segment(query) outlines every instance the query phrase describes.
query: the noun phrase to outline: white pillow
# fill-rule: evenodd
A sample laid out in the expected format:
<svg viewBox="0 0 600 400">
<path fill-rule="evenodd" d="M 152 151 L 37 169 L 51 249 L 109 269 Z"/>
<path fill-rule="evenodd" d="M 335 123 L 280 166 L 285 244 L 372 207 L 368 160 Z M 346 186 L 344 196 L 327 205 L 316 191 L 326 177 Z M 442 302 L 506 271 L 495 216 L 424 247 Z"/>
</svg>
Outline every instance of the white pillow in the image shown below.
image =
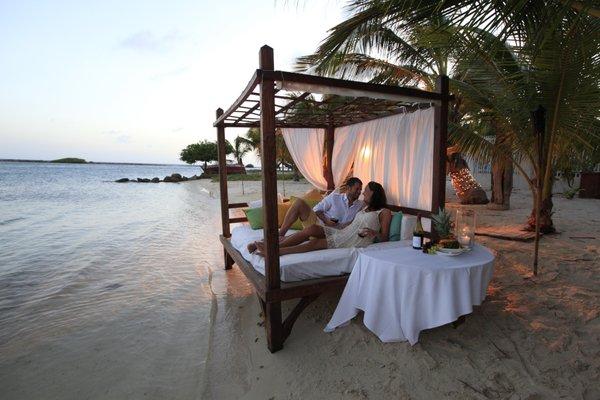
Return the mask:
<svg viewBox="0 0 600 400">
<path fill-rule="evenodd" d="M 253 208 L 262 207 L 262 199 L 257 199 L 259 200 L 256 200 L 248 202 L 248 206 L 249 208 Z"/>
</svg>

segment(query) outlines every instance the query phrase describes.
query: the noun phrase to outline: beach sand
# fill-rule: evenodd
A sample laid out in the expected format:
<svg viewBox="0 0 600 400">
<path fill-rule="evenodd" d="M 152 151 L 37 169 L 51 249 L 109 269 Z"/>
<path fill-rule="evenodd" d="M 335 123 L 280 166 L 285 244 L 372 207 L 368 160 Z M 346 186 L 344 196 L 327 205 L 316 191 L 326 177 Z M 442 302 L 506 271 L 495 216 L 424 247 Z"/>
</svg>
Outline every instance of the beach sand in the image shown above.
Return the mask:
<svg viewBox="0 0 600 400">
<path fill-rule="evenodd" d="M 489 287 L 487 299 L 456 330 L 449 325 L 421 332 L 419 343 L 412 347 L 407 343 L 383 343 L 362 324 L 360 314 L 349 326 L 324 334 L 323 329 L 334 311 L 341 292 L 322 295 L 301 314 L 282 351 L 272 354 L 267 350 L 258 301 L 245 277 L 236 267 L 226 272 L 217 265 L 212 274 L 211 283 L 216 305 L 213 315 L 210 349 L 202 386 L 202 397 L 209 399 L 447 399 L 600 399 L 600 393 L 600 214 L 600 201 L 587 199 L 568 200 L 558 195 L 554 198 L 555 208 L 554 221 L 559 233 L 543 237 L 540 247 L 540 274 L 532 277 L 533 243 L 514 242 L 478 236 L 476 240 L 497 252 L 494 277 Z M 512 196 L 512 208 L 507 211 L 492 211 L 483 206 L 459 206 L 453 193 L 448 193 L 448 210 L 462 207 L 476 209 L 478 226 L 503 226 L 523 223 L 532 206 L 529 191 L 515 191 Z M 230 182 L 230 201 L 260 198 L 260 182 L 246 182 L 243 195 L 240 182 Z M 286 195 L 299 194 L 310 188 L 309 184 L 285 182 Z M 284 302 L 284 316 L 296 301 Z M 218 184 L 210 184 L 214 193 L 218 198 Z"/>
</svg>

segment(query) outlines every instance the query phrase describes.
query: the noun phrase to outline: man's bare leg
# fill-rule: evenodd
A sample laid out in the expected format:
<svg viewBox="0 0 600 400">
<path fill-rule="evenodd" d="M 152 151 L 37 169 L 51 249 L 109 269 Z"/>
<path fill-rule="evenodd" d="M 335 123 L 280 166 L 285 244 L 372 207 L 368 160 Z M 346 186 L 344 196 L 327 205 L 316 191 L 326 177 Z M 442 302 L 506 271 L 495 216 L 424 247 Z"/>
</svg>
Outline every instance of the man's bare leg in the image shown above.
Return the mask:
<svg viewBox="0 0 600 400">
<path fill-rule="evenodd" d="M 310 239 L 311 237 L 316 238 L 325 238 L 324 230 L 322 226 L 316 225 L 312 225 L 302 230 L 286 237 L 281 240 L 279 246 L 281 248 L 279 249 L 298 245 Z M 264 248 L 264 241 L 258 241 L 248 244 L 248 251 L 251 253 L 258 249 L 260 255 Z"/>
<path fill-rule="evenodd" d="M 313 238 L 306 242 L 291 246 L 280 248 L 279 254 L 281 255 L 310 252 L 323 249 L 327 249 L 327 240 L 324 238 Z M 258 246 L 257 251 L 258 255 L 264 256 L 264 243 L 257 243 Z"/>
<path fill-rule="evenodd" d="M 305 201 L 301 199 L 297 199 L 292 205 L 286 214 L 279 230 L 279 236 L 283 237 L 298 218 L 302 221 L 306 221 L 312 211 L 310 207 Z"/>
</svg>

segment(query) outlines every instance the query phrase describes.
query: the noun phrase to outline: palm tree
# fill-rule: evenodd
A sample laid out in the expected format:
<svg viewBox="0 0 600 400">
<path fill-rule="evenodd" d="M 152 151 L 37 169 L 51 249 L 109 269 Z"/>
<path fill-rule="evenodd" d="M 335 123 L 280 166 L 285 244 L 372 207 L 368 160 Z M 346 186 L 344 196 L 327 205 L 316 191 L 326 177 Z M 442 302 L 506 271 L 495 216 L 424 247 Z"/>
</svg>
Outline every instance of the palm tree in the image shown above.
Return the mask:
<svg viewBox="0 0 600 400">
<path fill-rule="evenodd" d="M 360 32 L 346 36 L 348 32 L 345 27 L 352 24 L 353 17 L 333 28 L 329 37 L 322 43 L 314 54 L 299 58 L 297 64 L 299 70 L 309 70 L 318 74 L 369 80 L 371 82 L 392 85 L 409 85 L 418 86 L 434 91 L 437 75 L 448 75 L 459 48 L 454 41 L 458 30 L 438 14 L 434 14 L 427 19 L 421 22 L 399 28 L 384 21 L 374 22 L 364 34 Z M 483 204 L 488 203 L 487 195 L 472 175 L 467 164 L 459 153 L 453 152 L 453 161 L 449 163 L 451 181 L 457 195 L 463 204 Z M 460 97 L 454 102 L 450 115 L 451 122 L 458 123 L 463 115 Z M 461 163 L 454 162 L 462 159 Z"/>
<path fill-rule="evenodd" d="M 332 29 L 315 54 L 300 60 L 301 68 L 313 62 L 316 72 L 352 72 L 363 74 L 370 67 L 374 72 L 373 79 L 392 84 L 394 79 L 403 84 L 414 82 L 428 88 L 432 85 L 425 79 L 417 80 L 415 71 L 431 72 L 435 64 L 438 74 L 451 63 L 443 63 L 443 55 L 451 55 L 457 65 L 451 87 L 460 93 L 459 109 L 455 106 L 451 115 L 460 116 L 460 124 L 452 124 L 451 139 L 473 155 L 493 160 L 514 161 L 516 168 L 524 175 L 535 195 L 537 179 L 543 181 L 542 220 L 543 230 L 552 231 L 552 175 L 573 152 L 570 147 L 577 147 L 577 154 L 598 151 L 599 129 L 599 86 L 598 11 L 590 3 L 554 1 L 454 2 L 411 0 L 354 0 L 349 3 L 350 18 Z M 539 165 L 535 154 L 530 111 L 542 104 L 548 111 L 546 143 L 542 154 L 543 164 Z M 407 38 L 428 24 L 437 26 L 425 40 L 425 48 L 432 47 L 432 62 L 427 63 L 407 46 Z M 408 67 L 396 68 L 394 63 L 360 57 L 354 50 L 365 53 L 373 50 L 384 57 L 399 54 Z M 528 175 L 525 169 L 526 162 L 533 166 L 534 172 Z M 439 43 L 451 43 L 453 50 L 440 48 Z M 345 69 L 339 69 L 345 60 L 349 61 Z M 529 226 L 536 221 L 529 218 Z M 489 141 L 490 130 L 494 139 Z"/>
<path fill-rule="evenodd" d="M 282 136 L 279 133 L 276 137 L 276 151 L 277 165 L 291 168 L 294 173 L 294 180 L 299 181 L 300 177 L 298 169 L 294 162 Z M 239 137 L 235 140 L 239 139 L 246 147 L 250 151 L 256 151 L 258 159 L 261 157 L 260 151 L 261 149 L 261 133 L 259 128 L 250 128 L 246 133 L 246 137 Z"/>
<path fill-rule="evenodd" d="M 575 157 L 598 154 L 598 144 L 600 140 L 600 41 L 598 37 L 598 21 L 569 9 L 556 24 L 530 26 L 531 31 L 522 30 L 513 42 L 511 53 L 506 55 L 498 62 L 498 57 L 492 62 L 490 54 L 500 49 L 500 39 L 491 34 L 480 35 L 478 44 L 470 47 L 472 54 L 462 60 L 457 67 L 465 76 L 460 89 L 463 93 L 467 92 L 473 108 L 480 111 L 471 115 L 473 119 L 496 127 L 503 133 L 501 146 L 490 146 L 490 142 L 481 136 L 458 134 L 454 138 L 472 153 L 509 157 L 528 183 L 536 199 L 538 194 L 537 180 L 541 180 L 540 228 L 542 232 L 553 232 L 552 211 L 552 190 L 555 173 L 573 163 Z M 547 110 L 545 143 L 541 156 L 541 165 L 535 147 L 535 137 L 532 133 L 532 120 L 531 111 L 540 105 Z M 536 219 L 533 210 L 527 224 L 530 230 L 534 230 Z M 528 165 L 533 167 L 533 172 L 526 171 Z M 547 12 L 558 12 L 558 8 Z"/>
<path fill-rule="evenodd" d="M 250 128 L 246 133 L 245 137 L 238 137 L 241 142 L 245 144 L 249 151 L 256 151 L 258 159 L 260 157 L 261 139 L 260 128 Z"/>
<path fill-rule="evenodd" d="M 235 138 L 234 143 L 233 150 L 234 148 L 233 154 L 239 165 L 243 165 L 243 156 L 253 149 L 248 142 L 246 138 L 245 138 L 239 136 Z"/>
</svg>

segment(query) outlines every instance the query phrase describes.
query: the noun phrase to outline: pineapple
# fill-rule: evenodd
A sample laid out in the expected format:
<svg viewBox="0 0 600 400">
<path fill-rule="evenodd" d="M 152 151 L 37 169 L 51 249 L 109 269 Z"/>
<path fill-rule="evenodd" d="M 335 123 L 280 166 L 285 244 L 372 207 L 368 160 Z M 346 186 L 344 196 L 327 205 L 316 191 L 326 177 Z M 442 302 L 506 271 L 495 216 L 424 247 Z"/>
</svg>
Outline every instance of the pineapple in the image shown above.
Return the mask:
<svg viewBox="0 0 600 400">
<path fill-rule="evenodd" d="M 439 245 L 444 248 L 449 248 L 456 249 L 460 248 L 460 245 L 451 232 L 452 228 L 451 220 L 450 215 L 447 211 L 440 208 L 438 213 L 431 216 L 432 221 L 434 225 L 435 230 L 438 234 L 440 239 L 439 241 Z"/>
</svg>

